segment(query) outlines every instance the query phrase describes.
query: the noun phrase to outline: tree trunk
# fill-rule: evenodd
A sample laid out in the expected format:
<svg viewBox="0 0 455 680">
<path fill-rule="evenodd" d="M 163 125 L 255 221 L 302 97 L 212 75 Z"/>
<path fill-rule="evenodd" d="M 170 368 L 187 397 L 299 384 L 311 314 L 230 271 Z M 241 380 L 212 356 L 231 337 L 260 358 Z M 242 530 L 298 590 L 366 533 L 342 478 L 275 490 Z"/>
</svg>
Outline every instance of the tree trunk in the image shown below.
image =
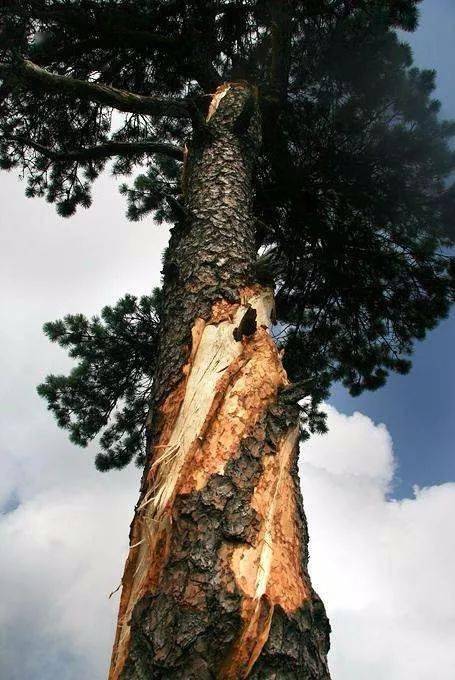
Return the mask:
<svg viewBox="0 0 455 680">
<path fill-rule="evenodd" d="M 280 402 L 280 392 L 288 383 L 276 346 L 269 333 L 274 308 L 273 291 L 254 283 L 255 244 L 251 178 L 260 141 L 260 124 L 255 91 L 242 82 L 219 87 L 212 100 L 206 127 L 194 134 L 185 169 L 187 218 L 174 228 L 164 262 L 164 320 L 156 381 L 151 450 L 131 531 L 131 545 L 124 575 L 117 631 L 109 679 L 188 678 L 209 679 L 274 678 L 329 679 L 326 660 L 329 643 L 329 626 L 322 603 L 311 586 L 307 570 L 307 528 L 301 500 L 297 470 L 299 424 L 297 407 Z"/>
</svg>

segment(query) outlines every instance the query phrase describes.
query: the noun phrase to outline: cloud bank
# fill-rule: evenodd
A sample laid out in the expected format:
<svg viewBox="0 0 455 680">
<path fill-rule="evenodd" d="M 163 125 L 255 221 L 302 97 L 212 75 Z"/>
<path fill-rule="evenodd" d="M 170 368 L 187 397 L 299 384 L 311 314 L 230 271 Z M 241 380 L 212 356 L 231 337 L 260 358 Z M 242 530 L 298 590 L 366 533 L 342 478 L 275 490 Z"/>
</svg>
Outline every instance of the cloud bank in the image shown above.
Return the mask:
<svg viewBox="0 0 455 680">
<path fill-rule="evenodd" d="M 330 664 L 334 680 L 437 680 L 451 680 L 455 666 L 455 582 L 453 575 L 455 560 L 455 542 L 453 528 L 455 505 L 455 483 L 414 490 L 414 498 L 396 501 L 386 499 L 391 487 L 395 466 L 391 439 L 384 425 L 376 425 L 360 412 L 348 417 L 328 406 L 330 432 L 327 436 L 315 439 L 302 451 L 301 476 L 310 529 L 311 574 L 315 585 L 326 604 L 333 629 Z"/>
<path fill-rule="evenodd" d="M 452 524 L 455 504 L 455 483 L 415 491 L 415 498 L 397 501 L 387 499 L 395 468 L 391 439 L 385 427 L 358 413 L 348 418 L 328 406 L 330 433 L 305 445 L 302 452 L 301 477 L 311 536 L 311 571 L 315 585 L 326 603 L 333 628 L 330 664 L 334 680 L 436 680 L 451 680 L 455 663 L 454 579 L 455 549 Z M 138 474 L 134 469 L 102 476 L 91 468 L 91 461 L 64 442 L 64 433 L 55 432 L 54 440 L 39 439 L 40 458 L 9 454 L 1 489 L 4 512 L 0 521 L 1 560 L 0 647 L 3 680 L 73 680 L 106 678 L 119 595 L 109 600 L 108 595 L 118 584 L 127 549 L 128 525 L 136 498 Z"/>
</svg>

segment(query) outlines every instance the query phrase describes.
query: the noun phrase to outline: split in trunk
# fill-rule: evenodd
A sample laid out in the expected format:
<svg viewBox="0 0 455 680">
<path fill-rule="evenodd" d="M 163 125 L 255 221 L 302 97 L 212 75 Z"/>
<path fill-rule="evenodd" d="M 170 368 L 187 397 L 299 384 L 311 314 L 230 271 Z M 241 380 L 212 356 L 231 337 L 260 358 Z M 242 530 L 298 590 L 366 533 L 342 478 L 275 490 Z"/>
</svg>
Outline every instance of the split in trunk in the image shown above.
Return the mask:
<svg viewBox="0 0 455 680">
<path fill-rule="evenodd" d="M 318 680 L 329 679 L 326 661 L 329 627 L 322 603 L 313 590 L 307 572 L 307 531 L 297 476 L 299 423 L 298 406 L 280 403 L 280 392 L 288 383 L 278 352 L 269 332 L 274 304 L 273 291 L 252 281 L 256 254 L 250 180 L 261 138 L 255 91 L 244 83 L 230 83 L 219 88 L 213 98 L 205 128 L 194 135 L 187 160 L 185 178 L 186 222 L 174 228 L 164 265 L 164 317 L 152 423 L 150 459 L 144 473 L 141 492 L 131 530 L 131 545 L 124 575 L 117 632 L 109 679 L 136 680 L 140 678 L 296 678 Z"/>
</svg>

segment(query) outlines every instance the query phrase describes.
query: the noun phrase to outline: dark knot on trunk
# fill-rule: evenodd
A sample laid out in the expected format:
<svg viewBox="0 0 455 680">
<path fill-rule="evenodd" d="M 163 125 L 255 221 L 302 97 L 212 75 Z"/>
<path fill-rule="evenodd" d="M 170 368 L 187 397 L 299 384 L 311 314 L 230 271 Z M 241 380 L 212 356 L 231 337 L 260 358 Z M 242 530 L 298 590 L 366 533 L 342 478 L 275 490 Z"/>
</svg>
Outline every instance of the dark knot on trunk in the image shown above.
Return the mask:
<svg viewBox="0 0 455 680">
<path fill-rule="evenodd" d="M 254 334 L 257 328 L 257 311 L 249 305 L 246 311 L 239 324 L 239 326 L 234 329 L 233 334 L 235 340 L 239 342 L 245 336 L 249 337 Z"/>
</svg>

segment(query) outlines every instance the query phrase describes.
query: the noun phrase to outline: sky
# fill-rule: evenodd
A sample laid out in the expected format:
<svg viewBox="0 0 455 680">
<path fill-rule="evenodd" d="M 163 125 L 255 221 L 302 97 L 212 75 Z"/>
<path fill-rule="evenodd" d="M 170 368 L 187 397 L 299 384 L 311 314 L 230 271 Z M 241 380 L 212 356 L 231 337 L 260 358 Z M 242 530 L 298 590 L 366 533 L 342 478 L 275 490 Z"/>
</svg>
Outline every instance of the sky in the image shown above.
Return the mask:
<svg viewBox="0 0 455 680">
<path fill-rule="evenodd" d="M 0 479 L 0 677 L 4 680 L 103 680 L 106 676 L 119 596 L 107 597 L 119 584 L 128 546 L 128 529 L 137 495 L 139 473 L 134 467 L 102 475 L 93 466 L 94 448 L 83 450 L 71 445 L 36 394 L 35 388 L 47 373 L 66 371 L 71 364 L 62 350 L 48 343 L 41 330 L 42 324 L 72 311 L 92 315 L 127 292 L 143 295 L 159 282 L 161 254 L 167 240 L 167 230 L 147 220 L 136 224 L 125 222 L 123 201 L 110 177 L 97 182 L 93 207 L 64 222 L 49 204 L 23 197 L 24 187 L 13 174 L 0 174 L 0 277 L 1 371 L 0 448 L 3 469 Z M 303 492 L 310 528 L 310 569 L 315 587 L 326 603 L 333 630 L 329 660 L 334 680 L 452 680 L 455 666 L 455 578 L 455 544 L 453 526 L 455 507 L 454 418 L 455 367 L 452 355 L 455 317 L 442 323 L 417 350 L 411 375 L 393 378 L 383 390 L 354 399 L 337 387 L 327 407 L 330 434 L 312 439 L 302 449 L 300 468 Z M 454 0 L 424 0 L 420 31 L 410 38 L 418 65 L 438 68 L 438 92 L 445 116 L 455 116 L 455 89 L 453 81 L 455 10 Z"/>
</svg>

